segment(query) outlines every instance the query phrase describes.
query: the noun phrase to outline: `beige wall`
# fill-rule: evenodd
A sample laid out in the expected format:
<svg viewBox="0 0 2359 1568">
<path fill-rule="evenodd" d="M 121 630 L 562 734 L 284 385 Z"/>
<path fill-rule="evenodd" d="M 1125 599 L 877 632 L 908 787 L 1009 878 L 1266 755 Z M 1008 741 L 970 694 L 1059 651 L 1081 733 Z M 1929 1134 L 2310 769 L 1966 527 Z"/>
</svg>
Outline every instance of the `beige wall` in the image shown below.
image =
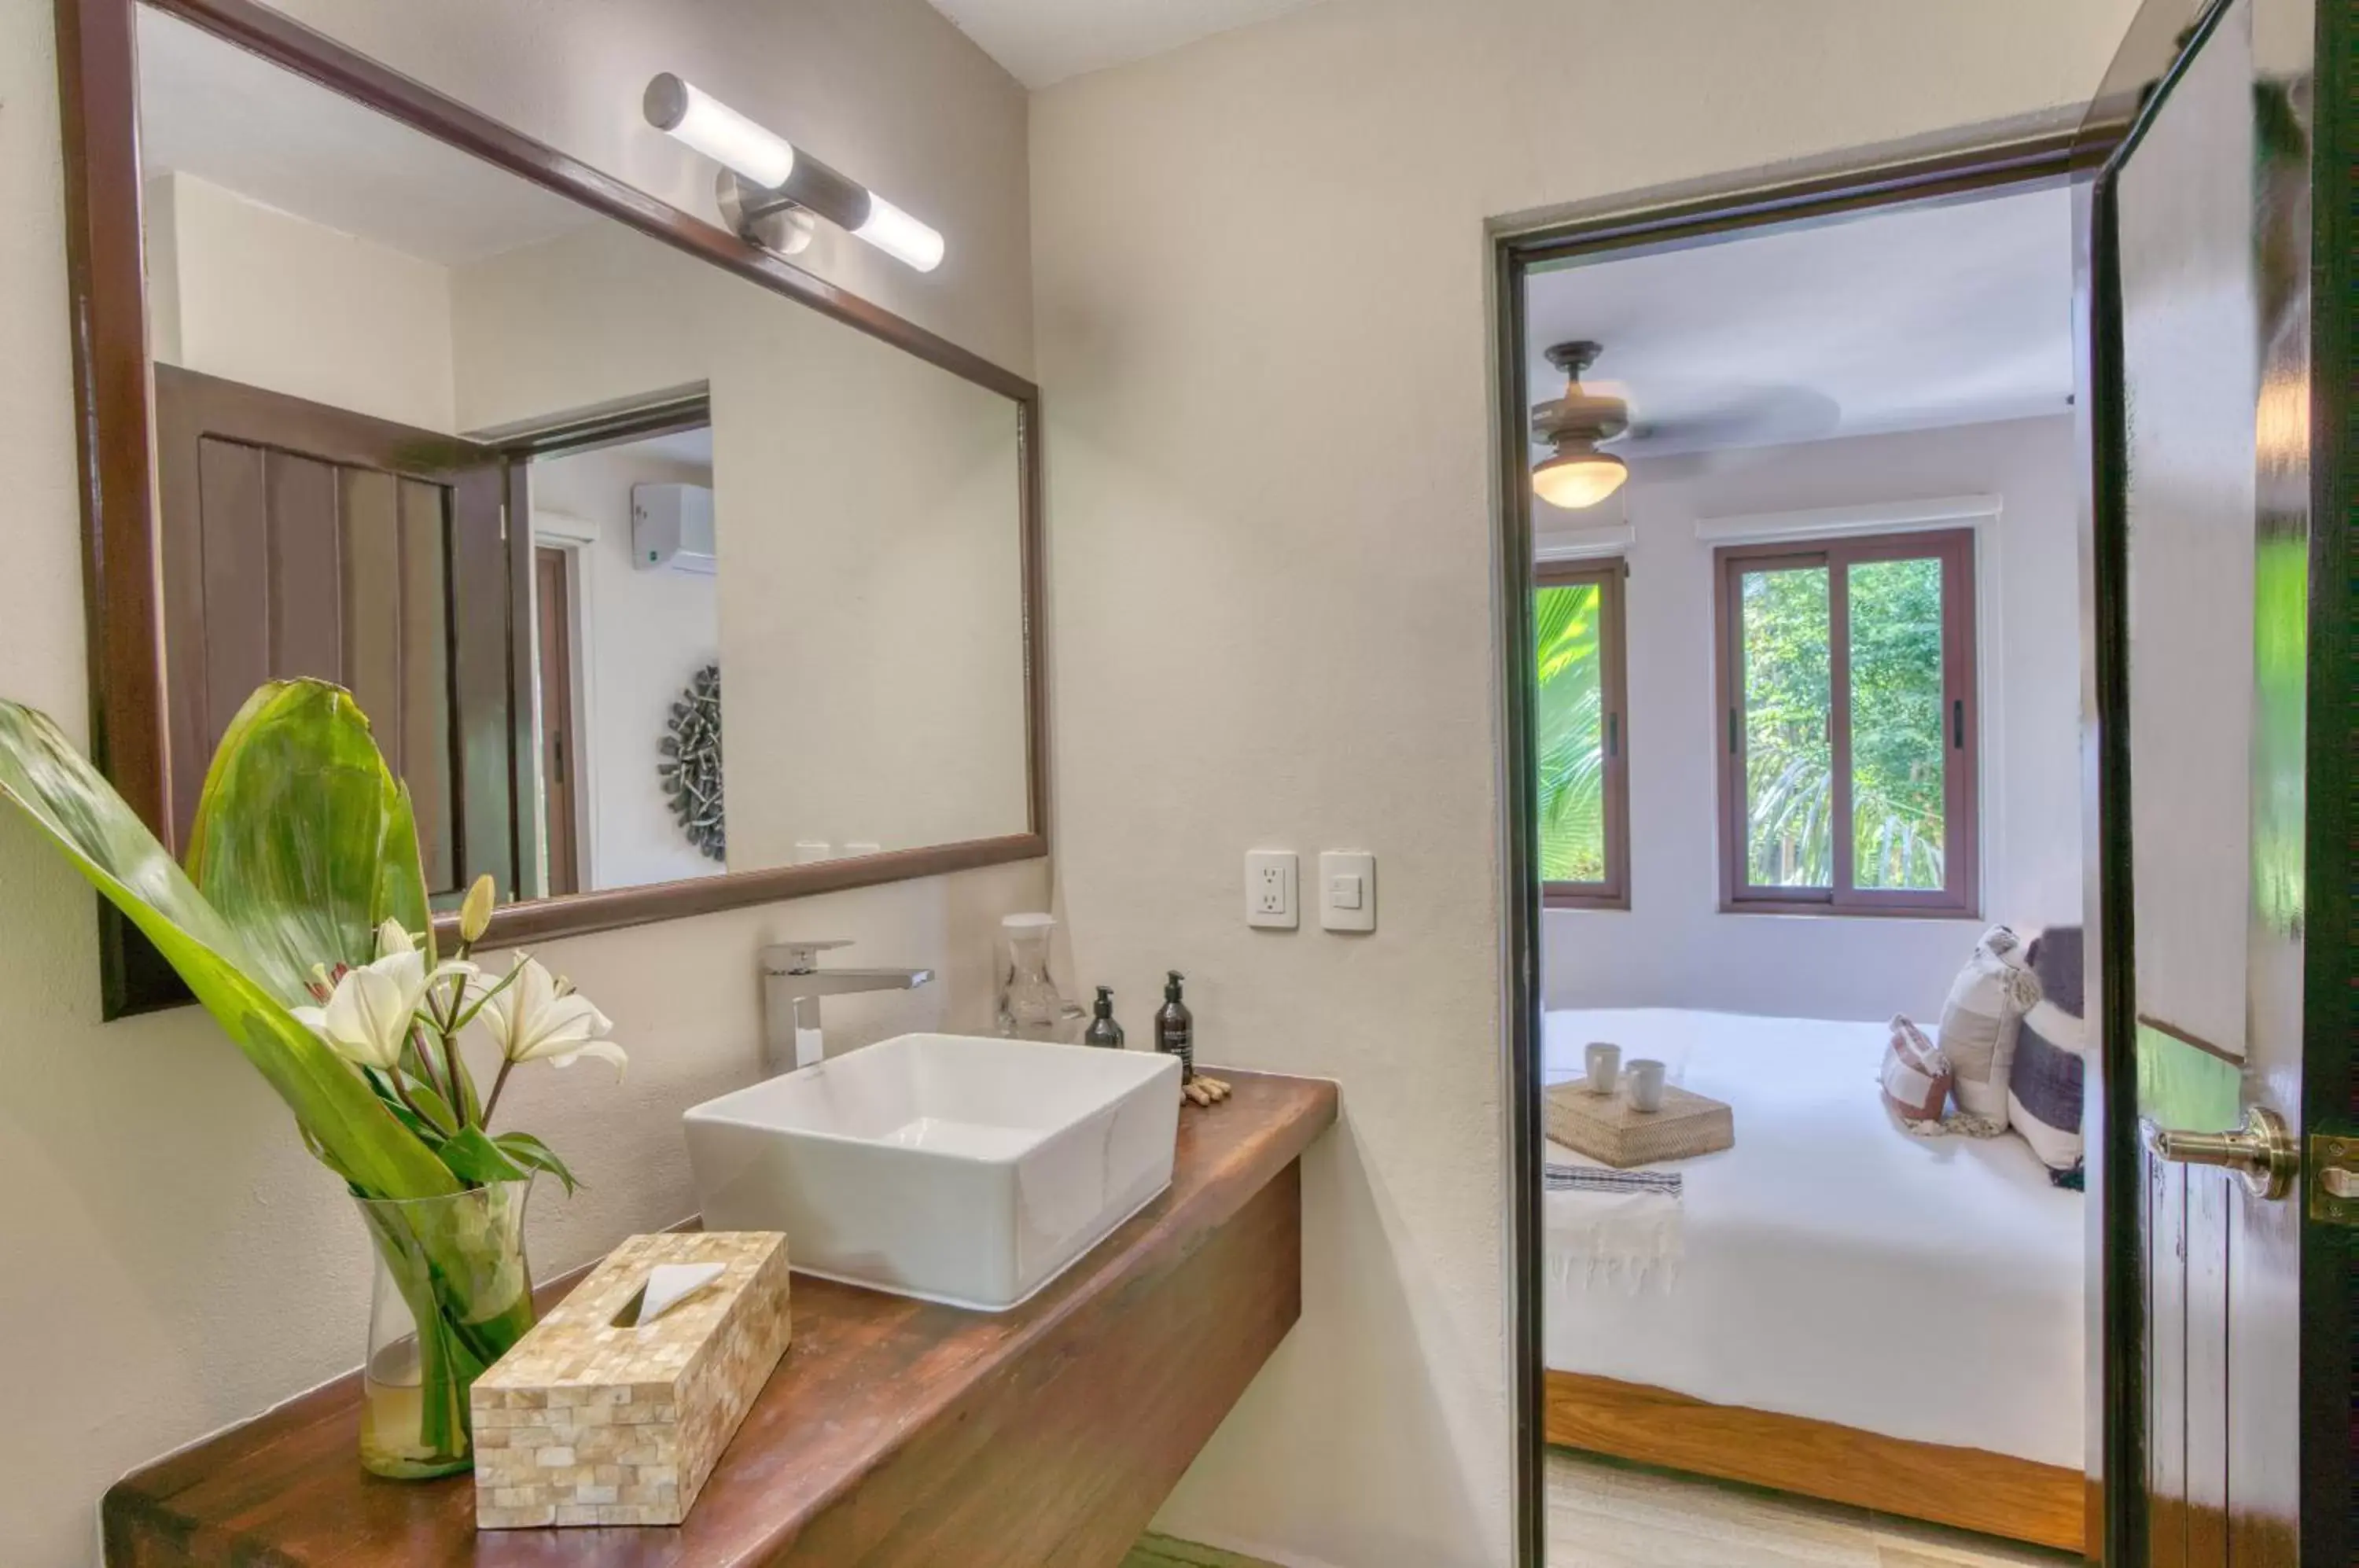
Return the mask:
<svg viewBox="0 0 2359 1568">
<path fill-rule="evenodd" d="M 1542 918 L 1544 988 L 1550 1007 L 1682 1006 L 1795 1017 L 1883 1020 L 1897 1011 L 1932 1021 L 1985 921 L 1721 914 L 1716 824 L 1720 735 L 1714 691 L 1713 543 L 1697 538 L 1698 520 L 1976 495 L 1996 496 L 2000 514 L 1976 527 L 1983 906 L 1986 919 L 2023 930 L 2078 921 L 2081 906 L 2078 515 L 2080 477 L 2072 417 L 2059 415 L 1720 453 L 1706 462 L 1677 457 L 1638 461 L 1619 502 L 1634 537 L 1627 550 L 1628 756 L 1631 779 L 1632 909 L 1621 911 L 1545 910 Z"/>
<path fill-rule="evenodd" d="M 602 225 L 457 269 L 455 288 L 460 424 L 467 430 L 504 427 L 701 383 L 710 389 L 731 866 L 743 870 L 794 864 L 798 842 L 908 848 L 1021 833 L 1027 824 L 1018 432 L 1015 402 L 631 231 Z"/>
<path fill-rule="evenodd" d="M 1035 95 L 1034 226 L 1053 572 L 1060 892 L 1082 982 L 1115 984 L 1136 1027 L 1166 966 L 1189 970 L 1203 1058 L 1341 1078 L 1346 1126 L 1309 1158 L 1306 1316 L 1163 1513 L 1166 1529 L 1294 1563 L 1466 1568 L 1507 1561 L 1509 1441 L 1506 1395 L 1492 523 L 1486 355 L 1486 217 L 2050 108 L 2091 91 L 2132 7 L 2127 0 L 1989 0 L 1974 5 L 1730 0 L 1608 7 L 1561 0 L 1343 0 Z M 1246 931 L 1240 913 L 1241 854 L 1256 845 L 1376 852 L 1382 925 L 1374 938 Z"/>
<path fill-rule="evenodd" d="M 440 266 L 271 207 L 184 172 L 171 172 L 146 182 L 152 353 L 186 368 L 440 433 L 454 431 L 451 271 Z"/>
<path fill-rule="evenodd" d="M 0 1275 L 0 1385 L 9 1391 L 11 1440 L 0 1475 L 0 1561 L 14 1568 L 58 1568 L 94 1561 L 93 1505 L 123 1470 L 357 1364 L 367 1269 L 359 1224 L 255 1075 L 201 1018 L 186 1013 L 100 1026 L 92 894 L 12 816 L 0 820 L 0 1047 L 10 1088 L 0 1099 L 0 1228 L 15 1262 Z M 942 272 L 924 278 L 841 241 L 817 254 L 817 267 L 1021 372 L 1031 365 L 1025 108 L 1019 89 L 919 0 L 708 0 L 691 11 L 653 0 L 555 8 L 538 0 L 310 0 L 299 15 L 624 177 L 704 210 L 710 179 L 637 121 L 638 91 L 655 70 L 681 70 L 939 223 L 953 246 Z M 831 1000 L 831 1026 L 850 1041 L 904 1028 L 984 1026 L 989 1010 L 988 942 L 998 914 L 1046 898 L 1043 868 L 1022 866 L 578 940 L 550 951 L 614 1016 L 634 1061 L 622 1088 L 581 1073 L 535 1075 L 510 1088 L 518 1123 L 546 1134 L 593 1184 L 571 1202 L 547 1191 L 537 1199 L 530 1241 L 544 1273 L 588 1259 L 626 1232 L 671 1221 L 693 1206 L 676 1118 L 683 1105 L 750 1080 L 759 1060 L 755 946 L 790 936 L 853 938 L 853 961 L 937 965 L 939 982 L 914 995 Z M 0 1 L 0 470 L 10 481 L 0 588 L 0 692 L 46 707 L 79 735 L 87 703 L 50 0 Z"/>
</svg>

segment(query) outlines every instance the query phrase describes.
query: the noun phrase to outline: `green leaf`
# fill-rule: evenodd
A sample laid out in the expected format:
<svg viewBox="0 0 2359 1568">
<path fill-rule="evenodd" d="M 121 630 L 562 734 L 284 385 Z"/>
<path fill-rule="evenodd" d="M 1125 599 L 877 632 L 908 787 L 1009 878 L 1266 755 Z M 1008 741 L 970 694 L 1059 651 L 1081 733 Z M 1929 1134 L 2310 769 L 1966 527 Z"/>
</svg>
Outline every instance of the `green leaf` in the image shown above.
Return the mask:
<svg viewBox="0 0 2359 1568">
<path fill-rule="evenodd" d="M 445 1141 L 437 1151 L 451 1173 L 472 1185 L 526 1179 L 527 1172 L 479 1127 L 470 1127 Z"/>
<path fill-rule="evenodd" d="M 462 1124 L 444 1097 L 422 1079 L 408 1072 L 403 1072 L 400 1087 L 408 1094 L 410 1101 L 434 1128 L 432 1142 L 447 1138 L 451 1130 L 459 1127 Z"/>
<path fill-rule="evenodd" d="M 196 996 L 293 1112 L 308 1144 L 354 1189 L 373 1197 L 415 1198 L 449 1192 L 456 1186 L 440 1161 L 389 1113 L 361 1075 L 290 1014 L 275 990 L 253 978 L 253 955 L 240 934 L 201 893 L 132 811 L 43 713 L 0 700 L 0 794 L 19 808 L 170 962 Z"/>
<path fill-rule="evenodd" d="M 305 1002 L 313 965 L 364 964 L 375 956 L 375 929 L 386 918 L 398 919 L 411 933 L 431 931 L 410 802 L 384 763 L 364 717 L 345 690 L 326 682 L 308 680 L 269 682 L 256 690 L 230 724 L 208 771 L 190 836 L 189 872 L 206 899 L 245 940 L 249 972 L 289 1007 Z"/>
<path fill-rule="evenodd" d="M 540 1140 L 528 1133 L 516 1131 L 496 1136 L 493 1140 L 511 1159 L 518 1164 L 549 1173 L 560 1180 L 569 1197 L 582 1185 L 560 1159 Z"/>
</svg>

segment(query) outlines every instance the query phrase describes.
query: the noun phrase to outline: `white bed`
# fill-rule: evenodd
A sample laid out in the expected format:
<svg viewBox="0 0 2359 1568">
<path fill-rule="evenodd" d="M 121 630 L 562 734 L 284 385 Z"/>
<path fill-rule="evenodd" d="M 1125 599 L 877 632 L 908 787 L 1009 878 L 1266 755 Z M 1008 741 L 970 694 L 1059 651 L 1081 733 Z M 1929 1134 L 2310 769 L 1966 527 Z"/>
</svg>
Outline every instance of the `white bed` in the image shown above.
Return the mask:
<svg viewBox="0 0 2359 1568">
<path fill-rule="evenodd" d="M 1735 1147 L 1669 1167 L 1684 1172 L 1680 1262 L 1673 1275 L 1643 1283 L 1560 1266 L 1549 1270 L 1546 1351 L 1549 1367 L 1923 1443 L 1977 1449 L 2076 1470 L 2083 1464 L 2083 1197 L 2055 1188 L 2020 1138 L 1910 1138 L 1882 1107 L 1875 1080 L 1886 1026 L 1667 1009 L 1559 1011 L 1548 1014 L 1542 1068 L 1548 1085 L 1580 1076 L 1583 1045 L 1610 1040 L 1629 1058 L 1664 1059 L 1672 1082 L 1734 1105 Z M 1580 1223 L 1590 1194 L 1551 1192 L 1543 1197 L 1551 1230 Z M 1585 1162 L 1551 1145 L 1551 1160 Z"/>
</svg>

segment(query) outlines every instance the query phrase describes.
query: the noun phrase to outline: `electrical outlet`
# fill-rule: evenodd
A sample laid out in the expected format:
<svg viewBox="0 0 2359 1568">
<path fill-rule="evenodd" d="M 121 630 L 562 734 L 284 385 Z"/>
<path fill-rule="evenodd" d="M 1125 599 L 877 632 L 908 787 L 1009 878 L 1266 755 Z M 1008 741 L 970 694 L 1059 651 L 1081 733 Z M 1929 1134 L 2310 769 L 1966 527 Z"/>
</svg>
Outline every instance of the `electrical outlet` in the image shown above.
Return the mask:
<svg viewBox="0 0 2359 1568">
<path fill-rule="evenodd" d="M 1298 882 L 1299 862 L 1294 852 L 1253 851 L 1245 856 L 1246 918 L 1249 927 L 1294 930 L 1299 924 Z"/>
<path fill-rule="evenodd" d="M 1371 932 L 1375 929 L 1375 856 L 1363 852 L 1330 852 L 1321 853 L 1319 861 L 1321 926 L 1330 931 Z"/>
</svg>

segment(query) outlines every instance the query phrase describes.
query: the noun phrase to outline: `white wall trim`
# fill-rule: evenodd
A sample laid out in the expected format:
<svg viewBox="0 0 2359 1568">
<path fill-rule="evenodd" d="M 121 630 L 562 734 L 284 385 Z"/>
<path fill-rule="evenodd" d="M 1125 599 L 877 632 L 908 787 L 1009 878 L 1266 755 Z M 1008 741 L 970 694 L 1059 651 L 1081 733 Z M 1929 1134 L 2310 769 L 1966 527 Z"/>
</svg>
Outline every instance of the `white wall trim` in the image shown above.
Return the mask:
<svg viewBox="0 0 2359 1568">
<path fill-rule="evenodd" d="M 1965 526 L 1987 529 L 1998 521 L 2003 510 L 2002 497 L 1995 495 L 1971 495 L 1848 506 L 1698 518 L 1695 537 L 1710 543 L 1765 541 L 1790 539 L 1924 530 Z"/>
<path fill-rule="evenodd" d="M 559 512 L 536 509 L 531 517 L 535 540 L 559 547 L 600 543 L 603 536 L 602 527 L 594 520 Z"/>
<path fill-rule="evenodd" d="M 1534 556 L 1540 562 L 1579 560 L 1623 555 L 1636 544 L 1635 527 L 1626 523 L 1616 526 L 1561 530 L 1536 536 Z"/>
</svg>

